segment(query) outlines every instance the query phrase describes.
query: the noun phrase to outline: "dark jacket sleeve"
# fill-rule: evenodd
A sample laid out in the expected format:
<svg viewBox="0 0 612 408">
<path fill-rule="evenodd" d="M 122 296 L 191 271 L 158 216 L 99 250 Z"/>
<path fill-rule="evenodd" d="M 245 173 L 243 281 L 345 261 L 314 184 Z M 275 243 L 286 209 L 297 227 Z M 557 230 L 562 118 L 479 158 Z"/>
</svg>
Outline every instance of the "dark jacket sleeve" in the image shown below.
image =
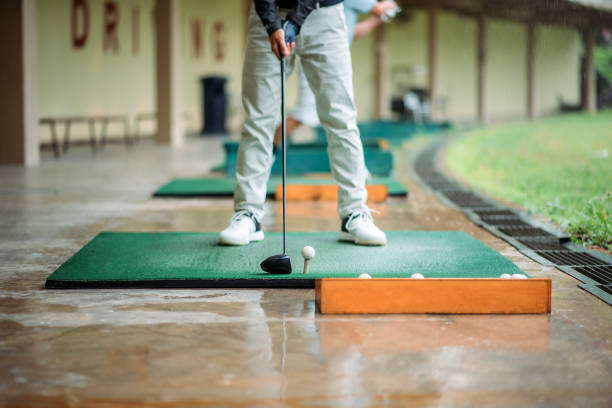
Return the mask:
<svg viewBox="0 0 612 408">
<path fill-rule="evenodd" d="M 280 18 L 277 13 L 276 2 L 275 0 L 254 0 L 255 9 L 261 20 L 268 34 L 271 35 L 275 31 L 282 28 L 282 23 Z"/>
<path fill-rule="evenodd" d="M 307 17 L 312 11 L 316 6 L 317 0 L 298 0 L 296 8 L 289 12 L 286 19 L 291 21 L 301 28 L 304 22 Z"/>
<path fill-rule="evenodd" d="M 282 22 L 277 12 L 276 0 L 254 0 L 255 9 L 263 24 L 269 36 L 275 31 L 282 28 Z M 315 7 L 317 0 L 297 0 L 297 6 L 287 14 L 287 20 L 290 20 L 299 27 L 303 24 L 306 18 Z"/>
</svg>

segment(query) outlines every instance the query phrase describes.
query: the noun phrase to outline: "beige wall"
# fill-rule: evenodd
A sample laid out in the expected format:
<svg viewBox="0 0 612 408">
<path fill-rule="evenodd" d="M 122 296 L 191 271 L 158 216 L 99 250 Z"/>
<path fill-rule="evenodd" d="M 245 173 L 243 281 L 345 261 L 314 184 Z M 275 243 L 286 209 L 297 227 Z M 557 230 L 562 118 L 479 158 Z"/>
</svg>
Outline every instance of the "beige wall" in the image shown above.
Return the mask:
<svg viewBox="0 0 612 408">
<path fill-rule="evenodd" d="M 201 129 L 202 109 L 201 91 L 199 80 L 202 76 L 214 75 L 227 77 L 226 91 L 228 98 L 228 127 L 234 130 L 240 127 L 241 112 L 242 108 L 240 96 L 241 90 L 241 77 L 245 34 L 246 8 L 244 0 L 205 1 L 199 0 L 182 0 L 181 5 L 182 55 L 183 105 L 187 118 L 187 131 L 197 131 Z M 200 26 L 200 56 L 196 56 L 196 49 L 194 39 L 198 22 Z"/>
<path fill-rule="evenodd" d="M 547 115 L 555 112 L 559 106 L 559 100 L 563 99 L 565 103 L 580 104 L 580 57 L 582 53 L 582 46 L 578 30 L 559 27 L 539 26 L 537 31 L 536 66 L 536 104 L 539 114 Z"/>
<path fill-rule="evenodd" d="M 448 13 L 440 13 L 438 25 L 438 93 L 441 117 L 459 121 L 473 121 L 476 113 L 476 23 L 472 20 Z M 392 93 L 398 97 L 407 89 L 414 87 L 428 88 L 428 52 L 427 47 L 428 17 L 426 11 L 412 11 L 409 21 L 397 21 L 388 26 L 389 55 L 391 71 L 389 80 Z"/>
<path fill-rule="evenodd" d="M 498 20 L 487 20 L 487 38 L 486 99 L 489 118 L 494 121 L 512 120 L 526 117 L 527 74 L 526 67 L 526 25 Z M 442 117 L 455 121 L 474 121 L 476 116 L 476 25 L 474 20 L 447 13 L 441 13 L 439 23 L 439 42 L 438 47 L 439 69 L 439 93 Z M 580 85 L 580 58 L 582 51 L 579 33 L 576 29 L 545 26 L 538 26 L 536 95 L 538 110 L 543 115 L 554 113 L 558 109 L 559 95 L 568 103 L 579 103 Z M 427 51 L 426 47 L 427 17 L 425 11 L 414 12 L 409 22 L 396 22 L 388 27 L 391 72 L 390 79 L 392 93 L 411 86 L 427 86 Z M 362 91 L 362 99 L 374 99 L 373 84 L 369 84 L 367 91 Z M 368 111 L 373 116 L 373 106 Z"/>
<path fill-rule="evenodd" d="M 56 116 L 124 113 L 132 117 L 138 113 L 154 111 L 155 102 L 154 79 L 154 40 L 152 17 L 153 0 L 124 0 L 120 2 L 118 31 L 119 47 L 117 52 L 103 51 L 103 0 L 86 0 L 89 7 L 89 33 L 84 48 L 73 49 L 71 38 L 71 0 L 38 0 L 38 75 L 40 116 Z M 132 11 L 135 7 L 140 10 L 139 47 L 137 52 L 132 51 Z M 41 142 L 50 140 L 48 127 L 39 127 Z M 86 130 L 83 125 L 74 129 L 75 138 L 84 136 Z M 110 130 L 117 132 L 119 128 Z"/>
<path fill-rule="evenodd" d="M 488 116 L 490 121 L 514 120 L 520 118 L 524 118 L 527 114 L 526 104 L 527 92 L 527 65 L 526 61 L 527 53 L 527 31 L 525 25 L 497 20 L 488 20 L 487 25 L 487 32 L 486 43 L 488 60 L 486 70 L 487 83 L 486 96 Z"/>
<path fill-rule="evenodd" d="M 390 72 L 390 89 L 395 93 L 400 93 L 404 90 L 417 87 L 423 88 L 427 87 L 428 74 L 427 73 L 427 57 L 428 59 L 426 38 L 427 28 L 427 14 L 422 11 L 411 12 L 411 17 L 409 21 L 398 21 L 387 25 Z"/>
<path fill-rule="evenodd" d="M 450 119 L 455 121 L 466 122 L 474 121 L 476 117 L 476 82 L 477 74 L 476 25 L 475 20 L 447 13 L 441 13 L 438 25 L 439 32 L 438 55 L 439 111 L 442 119 Z"/>
<path fill-rule="evenodd" d="M 118 52 L 104 51 L 102 46 L 103 20 L 103 0 L 86 0 L 90 10 L 89 36 L 83 49 L 75 49 L 71 42 L 70 0 L 38 0 L 38 76 L 41 116 L 126 113 L 133 119 L 136 114 L 155 111 L 154 35 L 152 13 L 154 0 L 117 0 L 120 11 L 118 30 L 119 48 Z M 243 117 L 240 95 L 246 16 L 247 11 L 244 0 L 228 0 L 221 2 L 181 0 L 182 91 L 187 130 L 197 132 L 201 127 L 201 100 L 199 78 L 206 75 L 222 75 L 228 77 L 228 128 L 233 131 L 239 131 Z M 439 93 L 443 118 L 458 121 L 474 121 L 476 114 L 476 24 L 474 20 L 443 12 L 439 21 Z M 521 24 L 492 20 L 487 23 L 487 109 L 492 120 L 504 120 L 524 117 L 526 113 L 526 28 Z M 579 59 L 581 52 L 580 37 L 575 29 L 540 26 L 538 30 L 537 65 L 537 98 L 539 111 L 544 114 L 554 111 L 558 106 L 559 95 L 568 103 L 577 103 L 579 99 Z M 396 21 L 386 26 L 390 69 L 389 88 L 393 94 L 400 95 L 409 87 L 427 87 L 427 14 L 423 11 L 412 11 L 408 20 Z M 375 83 L 374 36 L 370 35 L 355 42 L 352 49 L 356 105 L 360 121 L 375 117 Z M 132 51 L 132 10 L 139 8 L 139 51 Z M 292 108 L 296 95 L 296 75 L 291 75 L 288 87 L 288 106 Z M 200 28 L 200 56 L 195 53 L 194 28 L 197 23 Z M 42 142 L 49 140 L 49 130 L 45 127 L 38 127 Z M 86 129 L 75 129 L 77 136 L 86 137 Z M 224 47 L 223 58 L 216 54 L 219 46 Z"/>
<path fill-rule="evenodd" d="M 488 20 L 486 41 L 488 61 L 486 71 L 486 97 L 489 119 L 493 121 L 515 120 L 526 117 L 527 74 L 526 67 L 526 25 L 498 20 Z M 438 59 L 439 63 L 439 94 L 442 118 L 462 122 L 470 122 L 476 120 L 476 24 L 474 20 L 449 13 L 441 13 L 439 19 Z M 538 26 L 536 95 L 538 109 L 543 116 L 554 112 L 559 108 L 558 99 L 560 95 L 568 103 L 578 103 L 580 90 L 579 78 L 581 47 L 579 32 L 575 29 L 544 26 Z M 427 14 L 423 11 L 414 11 L 408 21 L 397 21 L 387 26 L 390 72 L 389 79 L 391 94 L 398 95 L 410 87 L 427 87 Z M 373 52 L 374 46 L 374 35 L 355 42 L 352 50 L 356 101 L 360 120 L 371 118 L 375 115 L 375 89 Z"/>
</svg>

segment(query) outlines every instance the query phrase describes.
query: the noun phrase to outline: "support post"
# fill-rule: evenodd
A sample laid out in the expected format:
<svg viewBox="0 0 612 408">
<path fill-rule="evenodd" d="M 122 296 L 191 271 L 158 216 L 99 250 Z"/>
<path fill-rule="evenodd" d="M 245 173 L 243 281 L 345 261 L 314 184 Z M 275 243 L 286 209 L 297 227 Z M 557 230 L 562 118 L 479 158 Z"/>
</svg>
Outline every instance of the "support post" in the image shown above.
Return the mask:
<svg viewBox="0 0 612 408">
<path fill-rule="evenodd" d="M 428 91 L 431 113 L 431 119 L 434 120 L 438 119 L 439 114 L 437 77 L 437 69 L 438 63 L 437 52 L 438 32 L 437 28 L 438 24 L 438 5 L 436 0 L 432 0 L 430 3 L 428 13 Z"/>
<path fill-rule="evenodd" d="M 156 79 L 157 91 L 157 107 L 158 123 L 157 142 L 163 144 L 169 144 L 174 147 L 182 146 L 183 140 L 182 105 L 180 88 L 181 84 L 180 24 L 180 0 L 156 0 L 155 12 L 156 18 L 156 63 L 157 75 Z"/>
<path fill-rule="evenodd" d="M 3 39 L 0 43 L 0 79 L 0 90 L 2 97 L 0 104 L 0 109 L 2 116 L 0 123 L 0 164 L 36 165 L 39 161 L 38 118 L 37 72 L 36 19 L 36 0 L 5 0 L 0 2 L 0 35 Z"/>
<path fill-rule="evenodd" d="M 487 63 L 486 46 L 486 20 L 484 14 L 482 14 L 478 17 L 477 34 L 477 59 L 478 57 L 477 66 L 477 109 L 478 121 L 481 123 L 487 123 L 486 98 L 486 67 Z"/>
<path fill-rule="evenodd" d="M 536 44 L 537 46 L 536 26 L 535 22 L 529 22 L 527 25 L 527 114 L 529 119 L 533 119 L 537 118 L 536 82 Z"/>
<path fill-rule="evenodd" d="M 375 54 L 376 90 L 376 115 L 378 119 L 383 119 L 389 116 L 388 113 L 389 98 L 388 79 L 388 54 L 386 42 L 386 28 L 383 23 L 376 28 L 375 49 Z"/>
<path fill-rule="evenodd" d="M 597 112 L 597 106 L 596 99 L 597 101 L 596 88 L 596 71 L 594 61 L 594 29 L 590 27 L 585 29 L 585 71 L 584 75 L 585 75 L 584 81 L 585 91 L 584 109 L 589 113 L 593 114 Z"/>
</svg>

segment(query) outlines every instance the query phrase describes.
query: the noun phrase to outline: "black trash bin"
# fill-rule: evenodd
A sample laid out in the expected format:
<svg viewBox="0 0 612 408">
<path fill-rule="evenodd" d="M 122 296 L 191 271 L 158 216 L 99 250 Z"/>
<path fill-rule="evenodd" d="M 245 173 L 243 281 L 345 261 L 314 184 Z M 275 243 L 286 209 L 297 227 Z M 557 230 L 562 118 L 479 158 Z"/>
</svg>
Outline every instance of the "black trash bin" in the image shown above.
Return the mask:
<svg viewBox="0 0 612 408">
<path fill-rule="evenodd" d="M 227 98 L 225 91 L 226 78 L 215 76 L 208 76 L 200 79 L 202 90 L 203 122 L 202 135 L 211 134 L 227 133 L 225 124 L 226 118 L 226 110 Z"/>
</svg>

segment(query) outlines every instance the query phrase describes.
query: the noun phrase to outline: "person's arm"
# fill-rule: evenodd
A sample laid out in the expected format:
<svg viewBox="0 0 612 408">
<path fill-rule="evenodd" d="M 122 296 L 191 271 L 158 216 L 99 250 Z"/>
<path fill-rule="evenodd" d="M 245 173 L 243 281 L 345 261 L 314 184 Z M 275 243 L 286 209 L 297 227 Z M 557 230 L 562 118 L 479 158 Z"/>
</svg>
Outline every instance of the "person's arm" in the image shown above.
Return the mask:
<svg viewBox="0 0 612 408">
<path fill-rule="evenodd" d="M 294 44 L 286 44 L 282 22 L 277 12 L 276 0 L 254 0 L 255 10 L 260 18 L 269 36 L 270 40 L 271 48 L 274 54 L 280 59 L 281 55 L 287 57 L 293 48 Z"/>
<path fill-rule="evenodd" d="M 353 41 L 368 34 L 379 25 L 382 23 L 381 16 L 389 9 L 397 8 L 397 5 L 393 1 L 387 0 L 380 1 L 372 0 L 351 0 L 346 2 L 345 6 L 347 6 L 361 13 L 370 13 L 372 16 L 356 25 L 353 37 Z"/>
<path fill-rule="evenodd" d="M 255 9 L 261 20 L 270 38 L 271 48 L 275 55 L 280 59 L 281 55 L 287 58 L 295 45 L 296 38 L 303 23 L 308 15 L 316 6 L 317 0 L 298 0 L 297 5 L 293 10 L 289 12 L 284 23 L 281 20 L 277 12 L 275 0 L 254 0 L 255 5 Z"/>
<path fill-rule="evenodd" d="M 398 7 L 396 3 L 392 0 L 382 0 L 384 1 L 376 2 L 376 3 L 369 11 L 369 13 L 376 17 L 381 18 L 387 11 L 388 10 L 393 9 L 397 9 Z"/>
<path fill-rule="evenodd" d="M 269 36 L 270 36 L 276 31 L 282 28 L 282 22 L 277 12 L 276 1 L 274 0 L 254 0 L 255 10 L 260 18 Z"/>
<path fill-rule="evenodd" d="M 378 17 L 374 16 L 370 16 L 369 18 L 356 24 L 354 33 L 353 38 L 354 41 L 366 35 L 376 28 L 376 27 L 382 23 L 382 20 Z"/>
</svg>

